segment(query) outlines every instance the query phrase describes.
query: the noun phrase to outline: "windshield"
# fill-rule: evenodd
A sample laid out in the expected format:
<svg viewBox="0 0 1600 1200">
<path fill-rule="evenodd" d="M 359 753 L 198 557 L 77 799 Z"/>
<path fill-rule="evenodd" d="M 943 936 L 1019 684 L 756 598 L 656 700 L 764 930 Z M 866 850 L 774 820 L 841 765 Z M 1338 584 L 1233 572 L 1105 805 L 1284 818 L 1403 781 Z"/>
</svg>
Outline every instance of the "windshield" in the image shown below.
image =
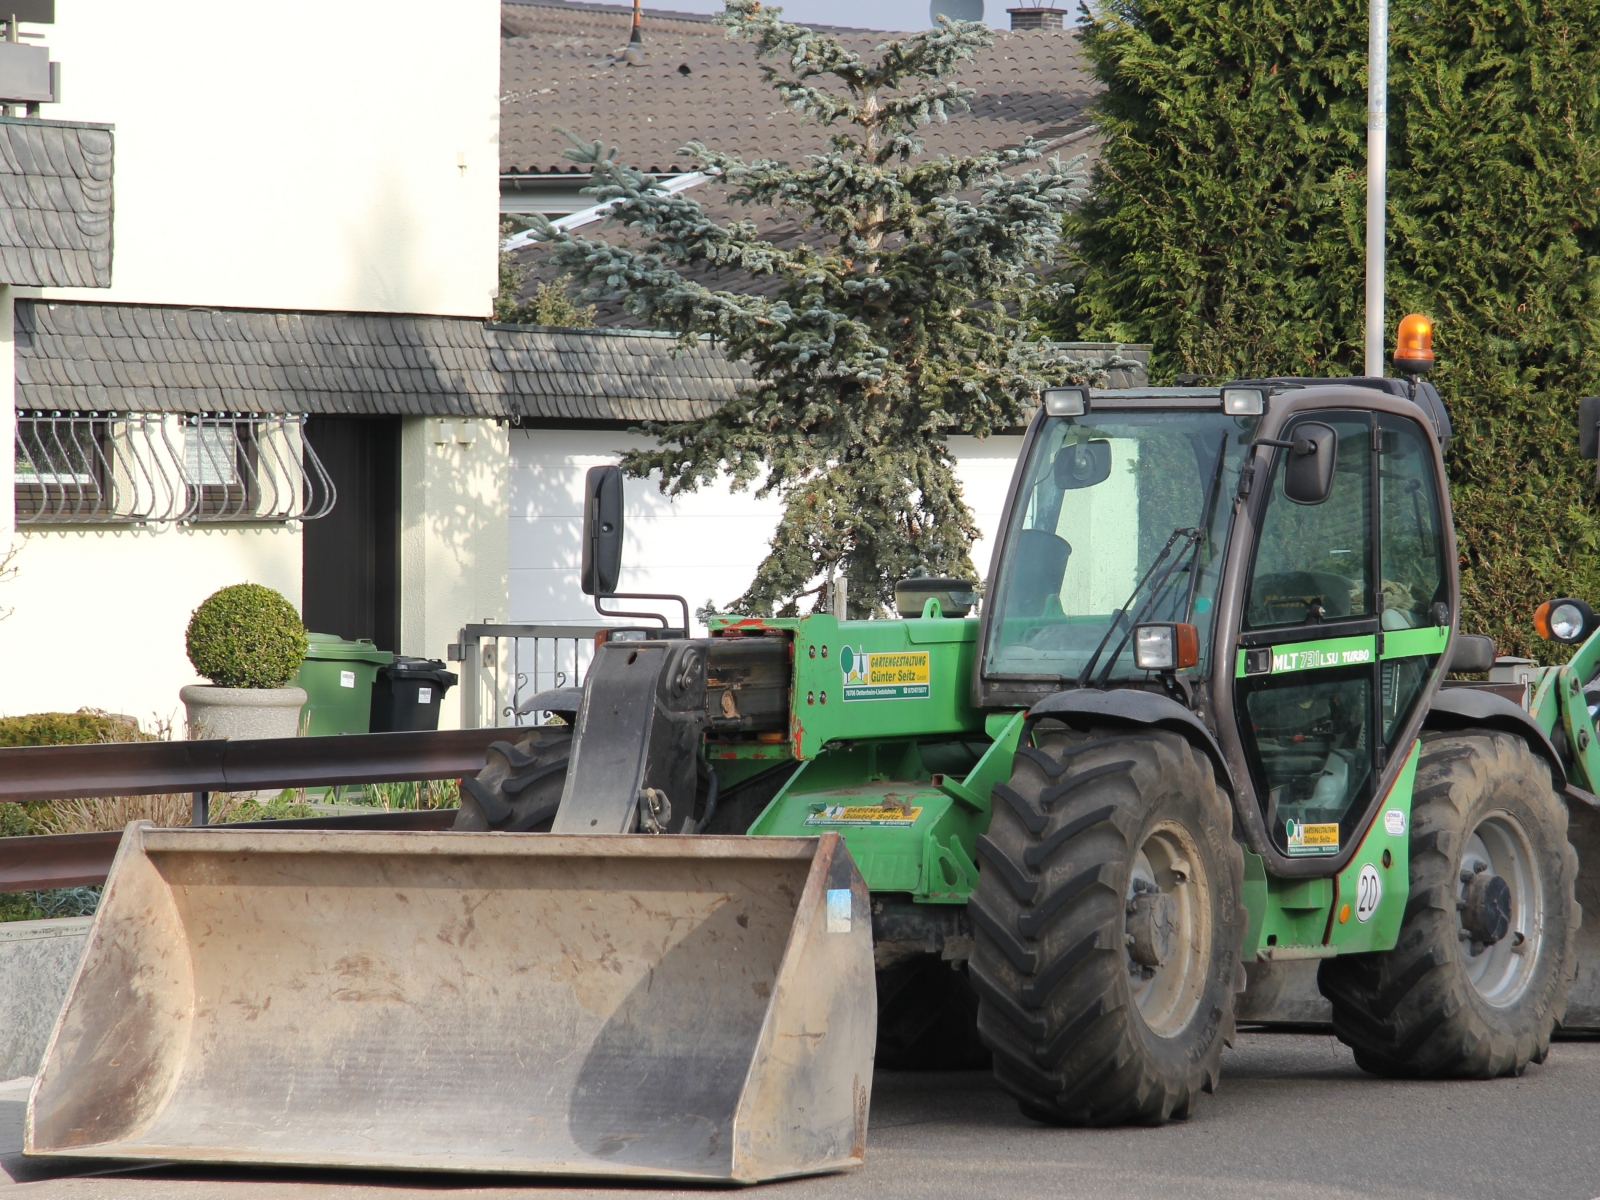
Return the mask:
<svg viewBox="0 0 1600 1200">
<path fill-rule="evenodd" d="M 1021 509 L 1008 534 L 991 603 L 993 621 L 985 670 L 991 676 L 1041 676 L 1077 680 L 1104 642 L 1092 675 L 1113 678 L 1137 674 L 1126 633 L 1134 621 L 1189 621 L 1199 628 L 1201 660 L 1196 672 L 1206 672 L 1215 595 L 1238 470 L 1259 419 L 1228 416 L 1215 411 L 1100 411 L 1077 418 L 1048 418 L 1033 445 L 1018 500 Z"/>
</svg>

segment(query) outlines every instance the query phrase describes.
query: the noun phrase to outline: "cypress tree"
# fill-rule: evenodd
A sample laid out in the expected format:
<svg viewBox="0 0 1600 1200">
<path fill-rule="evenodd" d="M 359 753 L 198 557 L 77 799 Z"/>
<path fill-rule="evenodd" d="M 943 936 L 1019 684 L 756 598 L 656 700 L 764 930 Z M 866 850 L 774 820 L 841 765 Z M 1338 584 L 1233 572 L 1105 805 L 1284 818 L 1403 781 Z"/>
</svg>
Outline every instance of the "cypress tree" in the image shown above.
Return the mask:
<svg viewBox="0 0 1600 1200">
<path fill-rule="evenodd" d="M 1529 617 L 1536 603 L 1562 593 L 1600 599 L 1600 535 L 1593 467 L 1577 458 L 1575 400 L 1600 388 L 1600 0 L 1395 0 L 1391 29 L 1388 322 L 1413 309 L 1436 320 L 1437 382 L 1456 425 L 1448 459 L 1463 572 L 1464 626 L 1493 634 L 1504 651 L 1552 655 L 1556 648 L 1533 638 Z M 1105 91 L 1099 113 L 1107 138 L 1091 201 L 1068 220 L 1080 289 L 1055 314 L 1064 333 L 1153 341 L 1155 375 L 1349 374 L 1361 370 L 1365 108 L 1365 4 L 1258 1 L 1218 5 L 1189 0 L 1121 0 L 1094 13 L 1084 40 Z"/>
</svg>

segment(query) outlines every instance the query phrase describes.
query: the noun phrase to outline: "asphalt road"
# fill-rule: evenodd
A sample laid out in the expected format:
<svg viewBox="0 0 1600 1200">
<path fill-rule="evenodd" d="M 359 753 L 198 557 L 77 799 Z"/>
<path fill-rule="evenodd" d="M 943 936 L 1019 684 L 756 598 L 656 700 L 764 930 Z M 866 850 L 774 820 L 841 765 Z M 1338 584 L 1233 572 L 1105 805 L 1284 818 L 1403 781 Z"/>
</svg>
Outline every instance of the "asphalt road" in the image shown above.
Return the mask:
<svg viewBox="0 0 1600 1200">
<path fill-rule="evenodd" d="M 1365 1077 L 1331 1036 L 1251 1032 L 1227 1055 L 1223 1088 L 1191 1120 L 1157 1129 L 1050 1130 L 1025 1121 L 985 1073 L 927 1075 L 881 1072 L 875 1080 L 866 1166 L 853 1173 L 773 1185 L 745 1194 L 765 1200 L 898 1200 L 903 1197 L 958 1197 L 1249 1200 L 1268 1198 L 1455 1200 L 1590 1200 L 1600 1196 L 1600 1042 L 1559 1042 L 1547 1062 L 1520 1078 L 1481 1083 L 1392 1083 Z M 0 1190 L 7 1200 L 506 1200 L 592 1196 L 613 1200 L 682 1192 L 542 1185 L 525 1179 L 484 1181 L 409 1175 L 221 1171 L 167 1168 L 117 1172 L 115 1164 L 89 1164 L 88 1173 L 66 1174 L 61 1165 L 20 1159 L 24 1089 L 0 1086 Z"/>
</svg>

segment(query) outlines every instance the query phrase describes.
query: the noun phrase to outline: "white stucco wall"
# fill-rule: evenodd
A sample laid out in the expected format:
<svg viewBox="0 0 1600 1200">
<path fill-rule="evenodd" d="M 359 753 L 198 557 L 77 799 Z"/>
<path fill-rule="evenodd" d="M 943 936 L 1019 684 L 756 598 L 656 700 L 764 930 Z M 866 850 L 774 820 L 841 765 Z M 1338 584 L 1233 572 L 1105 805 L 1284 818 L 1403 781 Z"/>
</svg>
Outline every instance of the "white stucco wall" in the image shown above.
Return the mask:
<svg viewBox="0 0 1600 1200">
<path fill-rule="evenodd" d="M 506 620 L 509 469 L 509 429 L 490 421 L 447 422 L 434 418 L 409 418 L 403 422 L 401 440 L 401 653 L 442 660 L 465 624 Z M 458 728 L 460 723 L 460 688 L 448 692 L 441 707 L 440 728 Z"/>
<path fill-rule="evenodd" d="M 14 611 L 0 625 L 0 716 L 43 711 L 71 711 L 87 706 L 133 716 L 149 730 L 155 720 L 172 720 L 175 736 L 185 736 L 179 687 L 199 681 L 185 655 L 184 634 L 191 611 L 218 587 L 251 581 L 277 589 L 299 607 L 302 552 L 298 533 L 281 527 L 205 527 L 158 532 L 100 529 L 27 533 L 15 562 L 17 576 L 0 590 L 1 603 Z"/>
<path fill-rule="evenodd" d="M 591 601 L 579 589 L 583 482 L 588 467 L 616 462 L 622 450 L 640 444 L 640 439 L 621 432 L 568 430 L 513 430 L 510 434 L 510 513 L 509 536 L 510 619 L 517 622 L 600 623 Z M 724 607 L 743 592 L 765 552 L 782 510 L 778 500 L 718 487 L 668 500 L 650 480 L 628 480 L 625 485 L 625 542 L 622 590 L 685 595 L 694 609 L 709 601 Z M 985 576 L 1021 437 L 1006 435 L 987 439 L 951 439 L 967 501 L 984 535 L 972 552 L 979 574 Z"/>
<path fill-rule="evenodd" d="M 44 106 L 45 117 L 116 125 L 114 286 L 110 290 L 50 289 L 47 296 L 141 303 L 486 316 L 497 284 L 499 0 L 457 0 L 445 7 L 417 0 L 284 0 L 267 8 L 205 0 L 172 0 L 153 6 L 114 0 L 74 0 L 59 5 L 57 25 L 38 27 L 62 69 L 62 103 Z"/>
<path fill-rule="evenodd" d="M 276 588 L 298 606 L 301 593 L 301 540 L 298 526 L 202 527 L 148 531 L 108 529 L 33 529 L 18 536 L 17 577 L 0 586 L 0 606 L 14 610 L 0 625 L 0 715 L 91 706 L 138 717 L 148 729 L 154 720 L 172 720 L 179 736 L 183 734 L 179 687 L 197 680 L 185 656 L 183 634 L 191 611 L 222 585 L 249 581 Z M 491 422 L 449 422 L 449 441 L 441 442 L 441 421 L 414 417 L 402 425 L 401 470 L 402 508 L 401 653 L 442 659 L 464 624 L 506 619 L 509 467 L 508 430 Z M 459 688 L 446 695 L 440 727 L 459 726 Z M 3 486 L 5 528 L 13 521 L 9 477 Z"/>
<path fill-rule="evenodd" d="M 15 528 L 14 455 L 0 455 L 0 546 L 17 546 L 13 576 L 0 584 L 0 715 L 96 708 L 134 717 L 149 731 L 169 722 L 177 738 L 186 733 L 178 691 L 183 685 L 199 681 L 186 657 L 184 635 L 191 611 L 218 587 L 250 581 L 276 588 L 298 607 L 301 593 L 301 541 L 297 526 L 207 526 L 159 529 L 34 527 L 24 533 Z M 13 289 L 0 288 L 0 394 L 14 392 Z M 0 444 L 14 445 L 14 408 L 0 403 Z"/>
</svg>

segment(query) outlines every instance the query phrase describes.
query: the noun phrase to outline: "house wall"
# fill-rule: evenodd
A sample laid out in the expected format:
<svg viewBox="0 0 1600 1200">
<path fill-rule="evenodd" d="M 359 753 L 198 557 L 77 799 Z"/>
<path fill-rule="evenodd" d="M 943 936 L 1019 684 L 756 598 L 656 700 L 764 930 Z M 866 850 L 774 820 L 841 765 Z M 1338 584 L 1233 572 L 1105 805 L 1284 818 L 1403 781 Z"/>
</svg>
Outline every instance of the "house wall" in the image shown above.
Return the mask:
<svg viewBox="0 0 1600 1200">
<path fill-rule="evenodd" d="M 509 429 L 491 421 L 444 421 L 431 417 L 405 419 L 401 431 L 401 654 L 444 660 L 448 644 L 456 642 L 462 625 L 507 619 L 507 565 L 510 466 Z M 460 723 L 460 688 L 447 692 L 441 707 L 440 728 L 458 728 Z"/>
<path fill-rule="evenodd" d="M 510 431 L 509 597 L 512 622 L 599 623 L 591 601 L 579 589 L 583 484 L 588 467 L 615 462 L 622 451 L 643 441 L 623 432 L 539 429 Z M 662 495 L 652 480 L 628 480 L 625 485 L 625 542 L 622 588 L 629 591 L 683 594 L 694 609 L 709 601 L 722 608 L 742 593 L 764 555 L 782 509 L 777 499 L 716 487 L 671 499 Z M 986 574 L 1021 436 L 1004 435 L 988 439 L 956 438 L 951 442 L 968 503 L 984 535 L 974 548 L 973 559 L 981 575 Z"/>
<path fill-rule="evenodd" d="M 63 103 L 45 108 L 45 117 L 114 123 L 116 130 L 113 287 L 24 291 L 51 299 L 265 309 L 488 316 L 497 283 L 499 0 L 459 0 L 445 10 L 413 0 L 392 0 L 380 9 L 356 0 L 285 0 L 269 10 L 194 0 L 168 0 L 155 9 L 106 0 L 73 0 L 43 32 L 63 75 Z M 137 530 L 104 528 L 14 530 L 13 457 L 0 454 L 0 546 L 20 544 L 16 578 L 0 584 L 0 652 L 0 714 L 94 706 L 149 720 L 181 714 L 176 690 L 195 678 L 184 654 L 183 632 L 193 607 L 218 587 L 247 580 L 275 587 L 298 606 L 302 589 L 299 525 Z M 505 434 L 481 423 L 478 445 L 416 455 L 409 475 L 404 650 L 440 658 L 460 623 L 505 609 Z M 0 396 L 15 396 L 13 304 L 17 288 L 0 293 Z M 14 441 L 14 405 L 0 401 L 0 445 Z"/>
<path fill-rule="evenodd" d="M 117 0 L 74 0 L 58 7 L 58 24 L 39 28 L 62 70 L 62 103 L 45 107 L 45 117 L 115 123 L 116 153 L 113 287 L 109 290 L 51 289 L 46 296 L 162 304 L 487 316 L 497 283 L 499 0 L 457 0 L 445 8 L 418 0 L 284 0 L 267 8 L 202 0 L 168 0 L 154 7 Z"/>
<path fill-rule="evenodd" d="M 149 532 L 105 528 L 28 532 L 14 563 L 18 574 L 0 588 L 0 603 L 13 611 L 0 624 L 0 716 L 42 711 L 71 711 L 87 706 L 136 717 L 149 730 L 154 722 L 171 721 L 177 737 L 185 733 L 179 688 L 199 680 L 186 658 L 184 634 L 192 610 L 217 588 L 246 581 L 274 587 L 298 606 L 300 591 L 300 545 L 298 533 L 282 527 L 232 528 L 218 526 Z"/>
</svg>

